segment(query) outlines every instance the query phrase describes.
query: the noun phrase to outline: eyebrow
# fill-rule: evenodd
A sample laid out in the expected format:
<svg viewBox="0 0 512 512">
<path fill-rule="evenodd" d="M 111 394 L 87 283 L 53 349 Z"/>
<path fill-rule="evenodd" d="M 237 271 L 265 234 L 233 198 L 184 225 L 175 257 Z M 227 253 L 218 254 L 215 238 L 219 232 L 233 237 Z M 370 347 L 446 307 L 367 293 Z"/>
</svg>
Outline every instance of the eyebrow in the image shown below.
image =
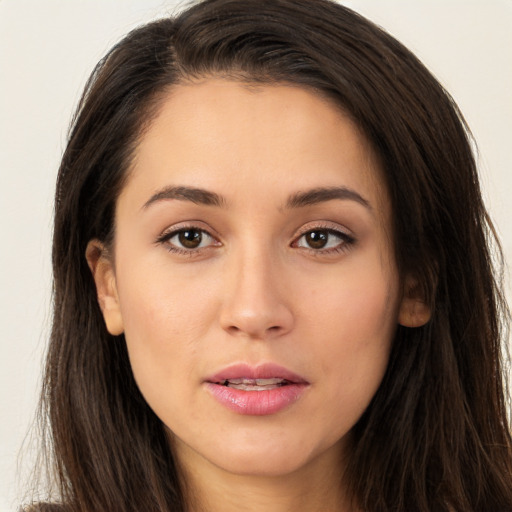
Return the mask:
<svg viewBox="0 0 512 512">
<path fill-rule="evenodd" d="M 352 200 L 373 211 L 371 204 L 357 192 L 347 187 L 320 187 L 303 191 L 292 194 L 285 203 L 285 209 L 295 209 L 333 200 Z M 160 190 L 151 196 L 144 204 L 142 209 L 146 209 L 155 203 L 164 200 L 170 200 L 174 199 L 188 201 L 198 204 L 209 206 L 225 207 L 227 203 L 226 199 L 222 196 L 216 193 L 204 189 L 185 186 L 169 186 Z"/>
<path fill-rule="evenodd" d="M 175 199 L 189 201 L 198 204 L 209 206 L 225 206 L 226 202 L 223 197 L 213 192 L 198 188 L 183 186 L 168 186 L 153 194 L 143 205 L 142 209 L 146 209 L 153 204 L 159 201 Z"/>
<path fill-rule="evenodd" d="M 371 211 L 373 211 L 371 204 L 357 192 L 347 187 L 320 187 L 300 192 L 298 192 L 290 196 L 285 206 L 290 209 L 293 208 L 299 208 L 308 206 L 337 199 L 340 200 L 351 200 L 357 202 Z"/>
</svg>

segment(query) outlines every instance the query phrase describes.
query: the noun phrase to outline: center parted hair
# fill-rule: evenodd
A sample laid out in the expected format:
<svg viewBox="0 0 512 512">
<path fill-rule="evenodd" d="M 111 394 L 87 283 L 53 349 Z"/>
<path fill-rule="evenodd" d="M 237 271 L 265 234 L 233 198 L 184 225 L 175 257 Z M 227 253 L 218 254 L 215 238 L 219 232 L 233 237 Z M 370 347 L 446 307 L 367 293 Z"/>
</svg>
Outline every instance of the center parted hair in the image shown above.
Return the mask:
<svg viewBox="0 0 512 512">
<path fill-rule="evenodd" d="M 57 182 L 53 258 L 54 282 L 54 318 L 41 403 L 41 417 L 50 419 L 46 428 L 63 503 L 72 511 L 184 511 L 183 483 L 162 425 L 141 396 L 132 375 L 123 336 L 111 337 L 105 328 L 85 254 L 88 241 L 96 237 L 111 246 L 115 236 L 115 207 L 141 134 L 158 112 L 161 97 L 174 85 L 216 76 L 247 82 L 296 84 L 332 99 L 358 124 L 376 155 L 392 202 L 394 246 L 401 277 L 413 276 L 413 288 L 405 291 L 422 297 L 432 309 L 432 319 L 425 327 L 414 329 L 398 328 L 387 372 L 375 398 L 354 429 L 345 477 L 357 505 L 367 512 L 512 511 L 512 455 L 503 388 L 500 315 L 507 316 L 493 271 L 489 244 L 494 243 L 493 231 L 482 202 L 475 163 L 466 125 L 452 99 L 429 72 L 407 49 L 378 27 L 347 8 L 327 0 L 206 0 L 192 6 L 176 17 L 159 20 L 129 33 L 98 65 L 88 83 L 74 119 Z"/>
</svg>

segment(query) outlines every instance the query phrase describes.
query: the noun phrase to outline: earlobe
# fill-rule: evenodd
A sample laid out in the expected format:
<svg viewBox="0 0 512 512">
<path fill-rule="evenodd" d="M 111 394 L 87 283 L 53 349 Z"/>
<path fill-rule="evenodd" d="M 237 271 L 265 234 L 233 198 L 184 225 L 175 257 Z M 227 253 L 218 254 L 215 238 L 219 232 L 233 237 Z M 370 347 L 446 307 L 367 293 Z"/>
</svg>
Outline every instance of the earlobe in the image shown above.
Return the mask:
<svg viewBox="0 0 512 512">
<path fill-rule="evenodd" d="M 124 329 L 122 317 L 117 290 L 117 284 L 112 260 L 105 246 L 98 240 L 90 240 L 86 249 L 86 258 L 95 282 L 98 302 L 103 315 L 108 332 L 113 335 L 119 335 L 123 333 Z"/>
<path fill-rule="evenodd" d="M 426 324 L 431 319 L 431 310 L 425 301 L 423 294 L 419 288 L 416 280 L 410 276 L 405 279 L 404 291 L 398 315 L 398 323 L 405 327 L 420 327 Z"/>
</svg>

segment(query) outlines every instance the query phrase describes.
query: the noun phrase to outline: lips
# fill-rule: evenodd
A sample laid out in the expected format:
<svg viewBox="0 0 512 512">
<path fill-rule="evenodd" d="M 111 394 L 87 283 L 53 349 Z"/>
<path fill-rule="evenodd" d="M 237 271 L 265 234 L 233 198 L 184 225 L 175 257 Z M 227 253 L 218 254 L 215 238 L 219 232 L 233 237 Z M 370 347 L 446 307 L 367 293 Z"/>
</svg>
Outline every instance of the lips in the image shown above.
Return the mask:
<svg viewBox="0 0 512 512">
<path fill-rule="evenodd" d="M 309 385 L 307 381 L 298 375 L 283 367 L 278 365 L 268 363 L 254 367 L 246 364 L 239 364 L 228 367 L 209 377 L 205 381 L 206 388 L 218 402 L 231 410 L 240 414 L 255 415 L 263 415 L 274 414 L 286 408 L 298 400 Z"/>
<path fill-rule="evenodd" d="M 217 373 L 204 379 L 208 382 L 220 384 L 236 379 L 257 380 L 278 379 L 292 383 L 308 383 L 305 379 L 282 366 L 272 363 L 266 363 L 261 365 L 253 366 L 246 364 L 238 364 L 229 366 Z"/>
</svg>

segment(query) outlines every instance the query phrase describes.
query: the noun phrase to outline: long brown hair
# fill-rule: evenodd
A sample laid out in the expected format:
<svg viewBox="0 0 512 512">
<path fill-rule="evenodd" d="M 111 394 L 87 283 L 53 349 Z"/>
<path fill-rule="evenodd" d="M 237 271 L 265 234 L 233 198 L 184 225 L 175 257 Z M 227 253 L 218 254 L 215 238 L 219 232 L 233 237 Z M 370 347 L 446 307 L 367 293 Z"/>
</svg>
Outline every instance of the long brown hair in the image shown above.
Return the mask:
<svg viewBox="0 0 512 512">
<path fill-rule="evenodd" d="M 369 512 L 512 511 L 512 447 L 504 389 L 503 324 L 508 315 L 492 263 L 493 255 L 499 257 L 501 252 L 482 201 L 469 131 L 453 100 L 415 56 L 384 31 L 351 10 L 328 0 L 205 0 L 174 17 L 160 20 L 135 30 L 111 50 L 93 72 L 79 105 L 59 172 L 56 196 L 53 254 L 54 288 L 54 319 L 45 372 L 41 409 L 62 501 L 72 511 L 186 511 L 180 474 L 161 423 L 141 396 L 132 375 L 123 336 L 111 337 L 105 328 L 84 253 L 88 241 L 96 237 L 109 245 L 114 237 L 114 208 L 140 135 L 157 112 L 162 93 L 175 84 L 213 75 L 251 82 L 298 84 L 330 97 L 359 125 L 379 158 L 392 203 L 395 253 L 401 275 L 414 274 L 419 292 L 432 308 L 432 319 L 426 326 L 414 329 L 398 327 L 386 376 L 370 405 L 354 428 L 347 472 L 354 503 Z"/>
</svg>

